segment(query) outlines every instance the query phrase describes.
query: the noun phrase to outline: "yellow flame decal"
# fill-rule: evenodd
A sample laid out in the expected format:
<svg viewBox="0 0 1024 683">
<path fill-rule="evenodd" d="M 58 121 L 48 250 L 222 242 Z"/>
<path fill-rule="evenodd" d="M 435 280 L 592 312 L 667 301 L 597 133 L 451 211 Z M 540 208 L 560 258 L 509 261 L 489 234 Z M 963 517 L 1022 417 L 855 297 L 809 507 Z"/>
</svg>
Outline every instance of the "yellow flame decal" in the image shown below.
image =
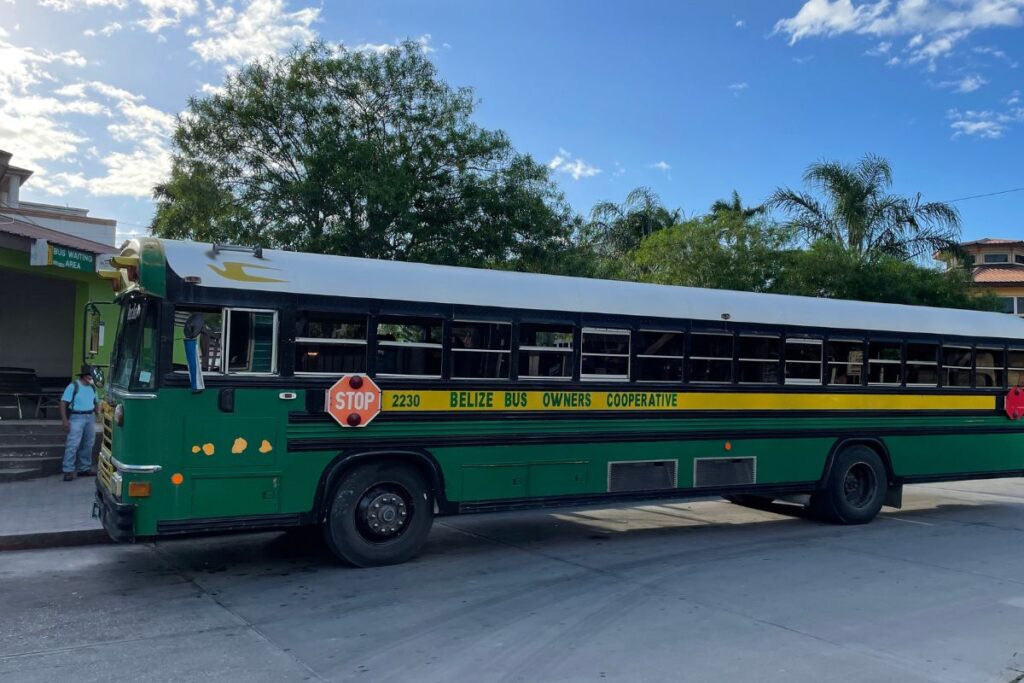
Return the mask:
<svg viewBox="0 0 1024 683">
<path fill-rule="evenodd" d="M 261 444 L 260 448 L 258 449 L 260 453 L 267 453 L 273 450 L 272 446 L 268 440 L 264 439 Z"/>
<path fill-rule="evenodd" d="M 224 262 L 223 268 L 219 268 L 213 264 L 209 264 L 209 268 L 218 274 L 225 278 L 237 281 L 246 282 L 277 283 L 288 282 L 284 280 L 261 276 L 248 273 L 245 269 L 255 269 L 277 271 L 277 269 L 266 266 L 236 262 Z"/>
<path fill-rule="evenodd" d="M 210 456 L 214 455 L 215 449 L 214 445 L 211 443 L 205 443 L 202 447 L 202 451 L 206 456 Z"/>
<path fill-rule="evenodd" d="M 239 454 L 243 453 L 246 449 L 248 444 L 246 440 L 241 437 L 235 439 L 231 450 L 232 454 Z"/>
</svg>

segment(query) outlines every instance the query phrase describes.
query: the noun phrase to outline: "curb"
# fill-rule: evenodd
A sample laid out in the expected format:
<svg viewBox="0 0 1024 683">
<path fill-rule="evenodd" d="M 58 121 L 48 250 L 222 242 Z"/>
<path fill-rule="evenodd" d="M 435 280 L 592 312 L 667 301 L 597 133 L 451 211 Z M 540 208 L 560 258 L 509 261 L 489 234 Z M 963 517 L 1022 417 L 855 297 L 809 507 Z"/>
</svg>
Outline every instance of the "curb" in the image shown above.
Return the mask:
<svg viewBox="0 0 1024 683">
<path fill-rule="evenodd" d="M 67 547 L 111 543 L 111 539 L 103 528 L 52 532 L 43 532 L 0 536 L 0 552 L 6 551 L 27 550 Z"/>
</svg>

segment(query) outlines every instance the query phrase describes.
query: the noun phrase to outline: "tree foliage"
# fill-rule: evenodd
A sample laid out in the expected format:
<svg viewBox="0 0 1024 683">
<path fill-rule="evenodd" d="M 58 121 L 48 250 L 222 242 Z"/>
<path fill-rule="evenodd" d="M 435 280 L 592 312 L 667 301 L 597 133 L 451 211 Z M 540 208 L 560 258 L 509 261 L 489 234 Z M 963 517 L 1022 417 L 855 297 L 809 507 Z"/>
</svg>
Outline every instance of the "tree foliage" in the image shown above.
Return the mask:
<svg viewBox="0 0 1024 683">
<path fill-rule="evenodd" d="M 924 202 L 920 193 L 910 197 L 891 194 L 892 170 L 887 160 L 868 154 L 852 166 L 829 160 L 813 163 L 804 172 L 804 181 L 821 196 L 785 188 L 777 189 L 767 201 L 768 208 L 780 210 L 790 218 L 787 223 L 810 243 L 824 239 L 834 242 L 853 254 L 869 259 L 884 256 L 905 260 L 918 259 L 949 248 L 955 244 L 960 232 L 959 214 L 955 208 L 944 202 Z"/>
<path fill-rule="evenodd" d="M 176 129 L 171 177 L 154 191 L 158 203 L 153 232 L 160 236 L 253 244 L 304 251 L 453 264 L 551 270 L 559 270 L 577 222 L 545 166 L 515 151 L 504 132 L 483 129 L 472 121 L 475 102 L 472 90 L 447 86 L 417 44 L 408 42 L 382 54 L 352 52 L 315 43 L 284 56 L 258 60 L 226 79 L 222 93 L 191 100 Z"/>
</svg>

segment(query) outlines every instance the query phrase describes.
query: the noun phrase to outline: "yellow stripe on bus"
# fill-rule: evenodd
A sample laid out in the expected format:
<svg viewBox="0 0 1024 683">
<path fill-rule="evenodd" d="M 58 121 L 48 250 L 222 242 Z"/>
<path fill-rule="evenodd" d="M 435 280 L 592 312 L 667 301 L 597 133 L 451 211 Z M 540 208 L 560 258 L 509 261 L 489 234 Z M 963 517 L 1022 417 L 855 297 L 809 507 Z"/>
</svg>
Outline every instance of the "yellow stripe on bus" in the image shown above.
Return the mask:
<svg viewBox="0 0 1024 683">
<path fill-rule="evenodd" d="M 996 396 L 986 396 L 857 394 L 851 393 L 794 394 L 790 393 L 727 393 L 606 391 L 422 390 L 384 390 L 382 409 L 387 412 L 424 412 L 591 411 L 632 411 L 659 410 L 663 411 L 824 410 L 848 410 L 852 411 L 885 410 L 996 410 Z"/>
</svg>

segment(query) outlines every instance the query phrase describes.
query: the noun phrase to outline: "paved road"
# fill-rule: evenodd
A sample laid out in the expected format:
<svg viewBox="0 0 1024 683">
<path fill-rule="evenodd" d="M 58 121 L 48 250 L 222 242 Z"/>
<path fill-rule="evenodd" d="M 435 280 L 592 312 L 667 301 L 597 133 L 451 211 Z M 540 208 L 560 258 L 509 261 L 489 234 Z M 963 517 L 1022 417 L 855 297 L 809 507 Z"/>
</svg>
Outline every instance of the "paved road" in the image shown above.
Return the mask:
<svg viewBox="0 0 1024 683">
<path fill-rule="evenodd" d="M 737 681 L 1024 681 L 1024 481 L 1006 480 L 908 488 L 904 510 L 888 512 L 870 526 L 841 528 L 713 501 L 467 517 L 439 521 L 421 558 L 400 567 L 356 570 L 335 566 L 325 554 L 278 533 L 126 546 L 104 546 L 0 553 L 0 681 L 202 680 L 277 681 Z"/>
</svg>

